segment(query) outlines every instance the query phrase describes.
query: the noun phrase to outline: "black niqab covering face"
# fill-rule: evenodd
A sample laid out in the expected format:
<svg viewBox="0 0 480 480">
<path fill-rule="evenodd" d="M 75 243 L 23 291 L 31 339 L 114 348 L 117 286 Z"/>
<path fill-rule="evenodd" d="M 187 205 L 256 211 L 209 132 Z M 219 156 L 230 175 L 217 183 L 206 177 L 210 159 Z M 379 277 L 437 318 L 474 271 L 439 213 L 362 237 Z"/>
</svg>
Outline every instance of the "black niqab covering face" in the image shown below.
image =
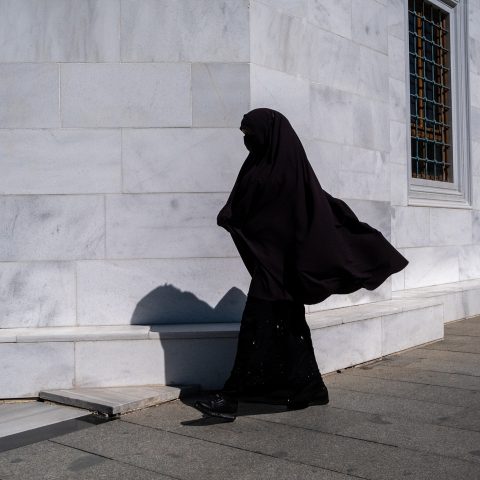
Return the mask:
<svg viewBox="0 0 480 480">
<path fill-rule="evenodd" d="M 328 194 L 321 186 L 308 160 L 302 144 L 286 117 L 279 112 L 268 108 L 257 108 L 244 115 L 240 128 L 245 134 L 244 142 L 249 153 L 240 170 L 227 202 L 218 215 L 216 224 L 228 230 L 252 278 L 248 295 L 269 300 L 296 300 L 308 304 L 319 303 L 332 294 L 350 293 L 362 288 L 373 290 L 383 283 L 389 276 L 405 268 L 409 262 L 388 241 L 382 233 L 359 219 L 345 202 Z"/>
</svg>

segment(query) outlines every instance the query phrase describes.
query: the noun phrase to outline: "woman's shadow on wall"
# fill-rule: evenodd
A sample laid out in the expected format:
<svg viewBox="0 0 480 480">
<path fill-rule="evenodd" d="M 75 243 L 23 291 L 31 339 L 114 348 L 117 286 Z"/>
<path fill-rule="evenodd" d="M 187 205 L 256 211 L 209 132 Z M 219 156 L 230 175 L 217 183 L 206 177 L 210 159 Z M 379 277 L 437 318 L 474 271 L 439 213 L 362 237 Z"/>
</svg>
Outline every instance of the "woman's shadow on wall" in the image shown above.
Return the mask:
<svg viewBox="0 0 480 480">
<path fill-rule="evenodd" d="M 191 292 L 181 290 L 168 283 L 156 288 L 143 297 L 136 306 L 131 317 L 131 325 L 148 325 L 155 338 L 150 342 L 159 342 L 155 337 L 158 332 L 160 344 L 150 343 L 148 350 L 151 360 L 158 369 L 151 370 L 149 376 L 151 383 L 170 385 L 195 385 L 200 388 L 193 393 L 180 394 L 184 402 L 190 404 L 197 395 L 202 396 L 206 392 L 220 388 L 228 377 L 233 367 L 237 346 L 240 324 L 247 297 L 238 287 L 231 287 L 214 308 Z"/>
<path fill-rule="evenodd" d="M 240 322 L 246 301 L 246 295 L 237 287 L 231 287 L 214 308 L 190 292 L 181 290 L 170 284 L 165 284 L 154 289 L 141 299 L 136 306 L 132 315 L 131 324 L 140 325 L 165 324 L 220 323 Z"/>
</svg>

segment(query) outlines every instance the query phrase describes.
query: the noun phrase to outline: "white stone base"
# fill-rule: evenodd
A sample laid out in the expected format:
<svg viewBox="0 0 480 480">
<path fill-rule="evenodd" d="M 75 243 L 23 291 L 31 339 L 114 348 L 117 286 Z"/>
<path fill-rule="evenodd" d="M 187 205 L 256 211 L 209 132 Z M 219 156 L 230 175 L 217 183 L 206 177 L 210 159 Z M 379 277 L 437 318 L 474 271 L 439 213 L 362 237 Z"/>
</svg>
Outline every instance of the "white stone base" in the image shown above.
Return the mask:
<svg viewBox="0 0 480 480">
<path fill-rule="evenodd" d="M 209 324 L 100 326 L 84 327 L 57 327 L 0 329 L 0 398 L 36 397 L 40 390 L 80 387 L 102 387 L 147 385 L 198 384 L 205 388 L 220 388 L 231 371 L 236 351 L 239 323 L 211 323 Z M 318 364 L 322 374 L 379 358 L 385 355 L 443 338 L 443 323 L 480 314 L 480 279 L 395 292 L 390 300 L 317 312 L 307 315 Z"/>
</svg>

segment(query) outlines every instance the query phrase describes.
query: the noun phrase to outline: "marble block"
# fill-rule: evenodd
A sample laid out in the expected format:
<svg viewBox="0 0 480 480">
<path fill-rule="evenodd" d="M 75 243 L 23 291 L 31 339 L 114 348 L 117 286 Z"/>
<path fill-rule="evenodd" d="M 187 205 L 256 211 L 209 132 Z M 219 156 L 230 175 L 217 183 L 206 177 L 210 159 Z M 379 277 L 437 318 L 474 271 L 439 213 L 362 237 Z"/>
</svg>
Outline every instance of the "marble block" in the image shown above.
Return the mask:
<svg viewBox="0 0 480 480">
<path fill-rule="evenodd" d="M 469 89 L 471 105 L 478 108 L 480 107 L 480 74 L 476 74 L 470 71 L 469 74 Z"/>
<path fill-rule="evenodd" d="M 61 65 L 61 100 L 62 126 L 67 127 L 173 127 L 191 126 L 191 65 L 184 63 L 108 63 L 102 64 L 66 63 Z"/>
<path fill-rule="evenodd" d="M 480 314 L 480 288 L 475 289 L 469 289 L 464 292 L 464 300 L 465 312 L 467 317 L 476 316 Z"/>
<path fill-rule="evenodd" d="M 354 126 L 353 133 L 353 144 L 362 147 L 388 152 L 390 148 L 389 137 L 389 103 L 373 99 L 356 96 L 353 100 L 351 107 L 353 109 L 352 116 L 352 121 Z"/>
<path fill-rule="evenodd" d="M 310 113 L 312 125 L 312 136 L 316 139 L 343 144 L 354 145 L 354 131 L 357 127 L 354 121 L 354 113 L 355 95 L 350 93 L 338 90 L 332 87 L 316 84 L 311 84 L 310 89 Z"/>
<path fill-rule="evenodd" d="M 480 21 L 480 4 L 476 1 L 467 2 L 469 23 L 469 33 L 470 37 L 480 40 L 480 27 L 479 29 Z"/>
<path fill-rule="evenodd" d="M 73 262 L 0 262 L 0 328 L 29 327 L 39 327 L 65 325 L 74 325 L 76 321 L 75 302 L 75 267 Z"/>
<path fill-rule="evenodd" d="M 480 107 L 476 107 L 472 105 L 470 109 L 470 113 L 471 127 L 470 131 L 471 133 L 471 140 L 478 142 L 480 142 Z"/>
<path fill-rule="evenodd" d="M 380 151 L 356 146 L 344 146 L 343 150 L 345 154 L 338 158 L 338 161 L 342 176 L 345 171 L 351 172 L 366 173 L 374 175 L 378 175 L 389 168 L 388 156 L 387 152 Z"/>
<path fill-rule="evenodd" d="M 362 56 L 365 64 L 361 65 L 360 45 L 348 39 L 320 28 L 307 22 L 306 33 L 308 40 L 299 47 L 303 49 L 303 53 L 308 59 L 308 65 L 307 76 L 311 82 L 327 85 L 337 89 L 354 93 L 365 85 L 366 75 L 371 77 L 372 85 L 377 85 L 379 80 L 368 74 L 368 69 L 372 69 L 371 61 L 374 56 Z"/>
<path fill-rule="evenodd" d="M 65 0 L 0 0 L 0 46 L 0 62 L 119 62 L 120 4 L 119 0 L 91 0 L 87 1 Z"/>
<path fill-rule="evenodd" d="M 472 200 L 471 204 L 474 209 L 479 210 L 480 208 L 480 174 L 479 176 L 475 175 L 472 175 Z"/>
<path fill-rule="evenodd" d="M 151 129 L 124 129 L 123 134 L 122 160 L 123 164 L 123 191 L 129 193 L 178 192 L 229 192 L 232 188 L 242 164 L 248 154 L 243 142 L 243 133 L 237 128 L 167 128 Z"/>
<path fill-rule="evenodd" d="M 454 292 L 442 295 L 441 297 L 443 301 L 444 309 L 444 323 L 464 318 L 467 316 L 466 311 L 465 304 L 464 300 L 465 292 L 459 291 L 461 292 Z"/>
<path fill-rule="evenodd" d="M 337 188 L 337 193 L 339 197 L 347 198 L 352 197 L 374 201 L 382 202 L 386 202 L 390 200 L 390 166 L 387 162 L 384 168 L 373 173 L 344 170 L 340 173 Z"/>
<path fill-rule="evenodd" d="M 407 118 L 407 92 L 406 85 L 404 81 L 393 78 L 389 78 L 389 114 L 391 120 L 395 120 L 400 122 L 404 122 Z"/>
<path fill-rule="evenodd" d="M 444 323 L 443 310 L 443 304 L 428 307 L 382 316 L 381 320 L 382 324 L 382 355 L 385 355 L 428 342 L 443 338 L 443 327 Z"/>
<path fill-rule="evenodd" d="M 388 42 L 388 55 L 389 77 L 405 83 L 406 81 L 406 73 L 408 69 L 407 54 L 405 46 L 405 41 L 389 33 Z"/>
<path fill-rule="evenodd" d="M 458 246 L 425 246 L 427 247 L 403 248 L 398 248 L 401 254 L 406 257 L 409 262 L 405 269 L 405 289 L 414 288 L 450 282 L 455 282 L 459 280 L 459 271 Z"/>
<path fill-rule="evenodd" d="M 250 91 L 250 66 L 246 63 L 193 63 L 192 68 L 192 110 L 193 126 L 202 127 L 224 127 L 228 126 L 239 128 L 243 115 L 249 111 Z"/>
<path fill-rule="evenodd" d="M 430 216 L 430 208 L 417 206 L 396 206 L 391 209 L 392 215 L 392 238 L 396 247 L 409 247 L 430 246 L 429 232 Z"/>
<path fill-rule="evenodd" d="M 468 57 L 469 63 L 469 72 L 475 75 L 480 75 L 480 39 L 470 36 L 468 39 L 469 59 Z M 474 30 L 478 30 L 478 26 L 476 26 Z"/>
<path fill-rule="evenodd" d="M 306 17 L 309 12 L 308 8 L 309 0 L 262 0 L 262 3 L 269 5 L 273 9 L 275 9 L 292 16 L 302 17 Z"/>
<path fill-rule="evenodd" d="M 391 184 L 390 182 L 391 203 L 392 207 L 403 206 L 403 207 L 407 206 L 408 202 L 408 170 L 406 164 L 390 163 Z"/>
<path fill-rule="evenodd" d="M 309 46 L 311 38 L 308 33 L 308 25 L 304 19 L 288 15 L 265 4 L 255 1 L 250 4 L 250 41 L 251 63 L 282 71 L 294 75 L 298 75 L 307 78 L 310 66 Z"/>
<path fill-rule="evenodd" d="M 389 158 L 391 163 L 398 163 L 396 164 L 407 166 L 407 133 L 409 131 L 405 122 L 390 121 L 390 130 L 389 134 L 390 142 Z M 410 138 L 408 135 L 408 142 Z"/>
<path fill-rule="evenodd" d="M 350 73 L 354 78 L 357 83 L 354 92 L 369 98 L 386 102 L 389 96 L 389 68 L 388 57 L 382 52 L 376 51 L 359 44 L 358 49 L 359 54 L 358 65 L 358 73 Z"/>
<path fill-rule="evenodd" d="M 49 260 L 65 260 L 85 258 L 96 258 L 103 257 L 105 249 L 104 200 L 101 195 L 35 195 L 21 196 L 12 195 L 0 197 L 0 224 L 4 226 L 3 233 L 0 237 L 0 261 Z"/>
<path fill-rule="evenodd" d="M 78 325 L 113 325 L 175 323 L 236 322 L 240 321 L 251 277 L 239 257 L 234 258 L 202 258 L 89 261 L 77 262 L 78 318 Z"/>
<path fill-rule="evenodd" d="M 54 128 L 60 126 L 59 107 L 59 66 L 51 63 L 23 63 L 19 64 L 13 63 L 0 64 L 0 105 L 0 128 Z M 0 42 L 1 45 L 9 44 L 9 41 Z M 4 32 L 0 25 L 0 36 Z M 2 13 L 0 19 L 6 18 Z M 2 157 L 6 154 L 2 151 Z M 0 52 L 4 51 L 3 46 Z"/>
<path fill-rule="evenodd" d="M 76 345 L 75 358 L 76 385 L 83 387 L 92 387 L 127 386 L 153 384 L 201 384 L 203 388 L 215 388 L 227 378 L 234 361 L 236 339 L 230 338 L 213 339 L 153 340 L 95 342 L 81 342 Z M 100 370 L 97 365 L 103 365 Z"/>
<path fill-rule="evenodd" d="M 388 78 L 388 58 L 385 54 L 369 48 L 337 35 L 323 30 L 307 23 L 306 31 L 308 38 L 308 42 L 300 47 L 307 50 L 309 71 L 308 76 L 310 81 L 367 97 L 376 100 L 387 101 L 389 92 Z"/>
<path fill-rule="evenodd" d="M 477 176 L 477 179 L 480 175 L 480 142 L 476 141 L 471 141 L 470 143 L 471 163 L 472 175 Z M 479 89 L 477 90 L 480 90 L 480 80 L 479 83 Z"/>
<path fill-rule="evenodd" d="M 454 208 L 430 208 L 429 235 L 429 243 L 431 246 L 438 245 L 468 245 L 472 244 L 472 211 Z"/>
<path fill-rule="evenodd" d="M 322 328 L 312 330 L 311 335 L 317 361 L 321 373 L 323 374 L 373 359 L 381 356 L 381 317 L 366 320 L 348 323 Z"/>
<path fill-rule="evenodd" d="M 386 54 L 388 50 L 388 7 L 379 3 L 375 0 L 362 0 L 360 1 L 352 1 L 352 28 L 352 39 L 370 48 L 375 49 Z"/>
<path fill-rule="evenodd" d="M 121 192 L 121 150 L 120 131 L 104 129 L 100 130 L 86 129 L 41 129 L 37 130 L 21 129 L 17 130 L 0 130 L 0 150 L 8 153 L 0 157 L 0 168 L 2 172 L 0 179 L 0 194 L 41 194 L 94 193 Z"/>
<path fill-rule="evenodd" d="M 228 193 L 186 193 L 160 193 L 158 194 L 135 194 L 109 195 L 106 199 L 106 253 L 108 258 L 160 258 L 183 257 L 219 257 L 236 256 L 238 252 L 229 234 L 215 222 L 217 215 L 227 200 Z"/>
<path fill-rule="evenodd" d="M 0 343 L 1 360 L 0 365 L 0 398 L 35 397 L 40 389 L 49 388 L 72 388 L 74 380 L 74 342 L 49 342 L 44 343 Z"/>
<path fill-rule="evenodd" d="M 472 245 L 463 245 L 459 246 L 459 276 L 461 280 L 468 279 L 475 279 L 480 278 L 480 244 Z"/>
<path fill-rule="evenodd" d="M 473 239 L 472 239 L 474 244 L 480 244 L 480 210 L 472 210 L 472 233 Z"/>
<path fill-rule="evenodd" d="M 249 2 L 245 0 L 230 1 L 226 0 L 139 0 L 135 1 L 121 0 L 121 58 L 123 62 L 244 62 L 249 61 Z"/>
<path fill-rule="evenodd" d="M 311 137 L 311 124 L 308 113 L 310 98 L 310 85 L 308 80 L 275 70 L 257 65 L 251 64 L 250 68 L 251 78 L 251 108 L 268 107 L 279 111 L 287 117 L 298 136 Z"/>
<path fill-rule="evenodd" d="M 389 0 L 387 11 L 388 34 L 404 41 L 405 37 L 405 18 L 406 14 L 407 4 L 404 0 Z"/>
<path fill-rule="evenodd" d="M 343 37 L 350 39 L 352 34 L 352 0 L 308 0 L 308 20 L 315 25 L 323 29 L 331 32 Z"/>
</svg>

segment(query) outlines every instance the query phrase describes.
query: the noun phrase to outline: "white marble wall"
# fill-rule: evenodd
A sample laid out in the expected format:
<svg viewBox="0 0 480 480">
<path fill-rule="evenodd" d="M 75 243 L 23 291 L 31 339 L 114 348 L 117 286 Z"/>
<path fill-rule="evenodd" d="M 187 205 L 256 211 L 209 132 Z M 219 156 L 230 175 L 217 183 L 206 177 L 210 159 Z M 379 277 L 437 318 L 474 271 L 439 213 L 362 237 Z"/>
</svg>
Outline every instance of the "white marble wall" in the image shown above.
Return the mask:
<svg viewBox="0 0 480 480">
<path fill-rule="evenodd" d="M 29 0 L 0 0 L 0 328 L 142 323 L 146 322 L 239 321 L 248 285 L 248 274 L 228 233 L 216 225 L 216 215 L 227 198 L 246 153 L 239 127 L 242 115 L 249 110 L 250 81 L 249 0 Z"/>
<path fill-rule="evenodd" d="M 361 218 L 380 230 L 412 263 L 374 291 L 361 290 L 350 295 L 332 296 L 320 305 L 310 306 L 311 311 L 387 299 L 393 290 L 480 277 L 480 0 L 469 0 L 469 30 L 472 140 L 473 210 L 464 210 L 407 206 L 407 141 L 404 0 L 93 0 L 0 0 L 0 328 L 22 326 L 121 324 L 144 320 L 167 322 L 173 307 L 187 299 L 185 310 L 178 310 L 191 321 L 219 321 L 218 313 L 237 321 L 249 278 L 228 233 L 216 225 L 215 216 L 226 199 L 246 154 L 239 126 L 243 114 L 251 108 L 266 106 L 283 111 L 299 134 L 323 188 L 347 202 Z"/>
</svg>

